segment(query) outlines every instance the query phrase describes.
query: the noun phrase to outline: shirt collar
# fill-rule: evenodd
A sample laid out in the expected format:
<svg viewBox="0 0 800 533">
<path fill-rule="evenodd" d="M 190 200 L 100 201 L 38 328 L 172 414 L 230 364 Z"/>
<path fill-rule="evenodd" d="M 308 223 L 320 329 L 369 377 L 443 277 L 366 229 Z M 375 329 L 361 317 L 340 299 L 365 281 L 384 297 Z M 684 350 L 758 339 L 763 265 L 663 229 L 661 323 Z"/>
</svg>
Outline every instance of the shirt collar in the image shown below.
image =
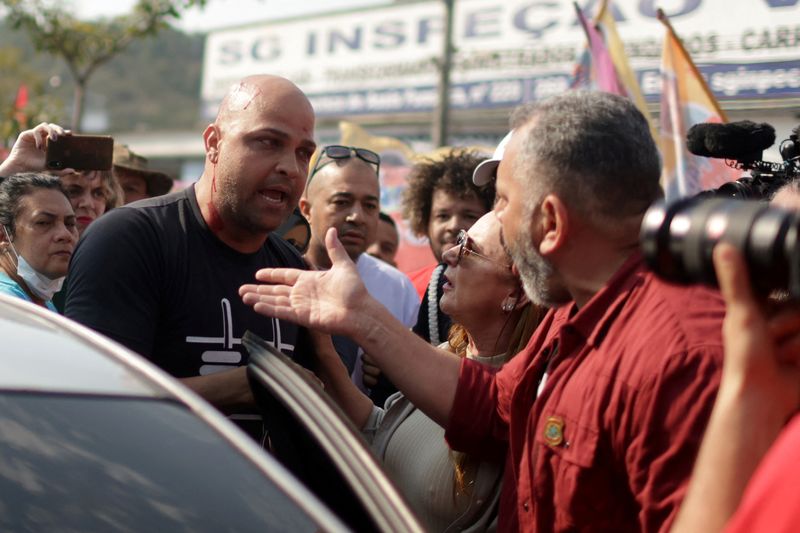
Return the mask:
<svg viewBox="0 0 800 533">
<path fill-rule="evenodd" d="M 574 302 L 563 309 L 564 316 L 568 317 L 563 327 L 570 327 L 582 336 L 589 344 L 596 346 L 601 342 L 608 328 L 620 309 L 627 300 L 632 290 L 642 283 L 642 274 L 647 270 L 641 252 L 637 251 L 632 254 L 609 280 L 606 285 L 591 298 L 581 309 L 577 309 Z"/>
</svg>

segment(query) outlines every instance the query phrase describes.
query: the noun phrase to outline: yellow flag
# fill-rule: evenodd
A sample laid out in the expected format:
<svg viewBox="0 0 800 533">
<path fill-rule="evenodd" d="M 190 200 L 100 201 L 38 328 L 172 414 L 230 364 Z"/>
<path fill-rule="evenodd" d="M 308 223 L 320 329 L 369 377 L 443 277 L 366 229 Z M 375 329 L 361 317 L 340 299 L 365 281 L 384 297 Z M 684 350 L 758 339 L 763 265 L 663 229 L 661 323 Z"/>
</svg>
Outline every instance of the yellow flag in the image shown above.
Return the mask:
<svg viewBox="0 0 800 533">
<path fill-rule="evenodd" d="M 380 153 L 392 151 L 397 152 L 410 161 L 414 158 L 414 152 L 412 148 L 402 141 L 393 137 L 381 136 L 373 136 L 360 126 L 354 123 L 346 121 L 339 121 L 340 141 L 343 145 L 364 148 Z"/>
<path fill-rule="evenodd" d="M 738 179 L 742 172 L 726 165 L 723 160 L 696 156 L 690 153 L 686 146 L 686 133 L 692 125 L 703 122 L 726 123 L 727 118 L 700 73 L 664 15 L 659 10 L 659 18 L 666 28 L 661 67 L 662 86 L 660 126 L 660 143 L 663 158 L 662 183 L 667 199 L 693 195 L 703 190 L 714 189 L 727 182 Z"/>
</svg>

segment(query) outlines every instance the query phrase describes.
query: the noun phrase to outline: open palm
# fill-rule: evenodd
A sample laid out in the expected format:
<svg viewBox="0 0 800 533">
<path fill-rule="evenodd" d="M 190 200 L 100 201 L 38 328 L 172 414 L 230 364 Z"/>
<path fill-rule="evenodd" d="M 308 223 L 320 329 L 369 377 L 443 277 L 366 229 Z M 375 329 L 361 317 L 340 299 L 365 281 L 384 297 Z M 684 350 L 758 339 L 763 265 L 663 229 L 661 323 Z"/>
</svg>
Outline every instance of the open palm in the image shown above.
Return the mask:
<svg viewBox="0 0 800 533">
<path fill-rule="evenodd" d="M 252 305 L 255 311 L 264 315 L 290 321 L 307 327 L 334 334 L 349 335 L 355 330 L 359 310 L 369 297 L 355 266 L 338 240 L 335 229 L 330 229 L 326 236 L 326 244 L 332 263 L 331 269 L 324 271 L 306 271 L 295 269 L 261 269 L 256 274 L 256 279 L 263 284 L 246 284 L 239 289 L 245 304 Z"/>
</svg>

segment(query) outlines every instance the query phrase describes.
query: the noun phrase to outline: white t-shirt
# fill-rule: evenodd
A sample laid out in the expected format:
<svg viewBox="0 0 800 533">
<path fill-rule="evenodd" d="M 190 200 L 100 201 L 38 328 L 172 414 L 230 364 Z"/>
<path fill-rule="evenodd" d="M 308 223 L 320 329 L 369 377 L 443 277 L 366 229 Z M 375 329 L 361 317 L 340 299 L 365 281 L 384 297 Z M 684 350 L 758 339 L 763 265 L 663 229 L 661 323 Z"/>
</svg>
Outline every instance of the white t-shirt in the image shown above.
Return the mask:
<svg viewBox="0 0 800 533">
<path fill-rule="evenodd" d="M 410 329 L 416 324 L 420 300 L 415 288 L 407 276 L 392 266 L 365 253 L 361 253 L 356 264 L 357 269 L 370 295 L 384 305 L 394 317 Z M 352 380 L 361 391 L 366 392 L 362 382 L 362 374 L 361 355 L 364 351 L 359 348 L 358 355 L 352 376 Z"/>
</svg>

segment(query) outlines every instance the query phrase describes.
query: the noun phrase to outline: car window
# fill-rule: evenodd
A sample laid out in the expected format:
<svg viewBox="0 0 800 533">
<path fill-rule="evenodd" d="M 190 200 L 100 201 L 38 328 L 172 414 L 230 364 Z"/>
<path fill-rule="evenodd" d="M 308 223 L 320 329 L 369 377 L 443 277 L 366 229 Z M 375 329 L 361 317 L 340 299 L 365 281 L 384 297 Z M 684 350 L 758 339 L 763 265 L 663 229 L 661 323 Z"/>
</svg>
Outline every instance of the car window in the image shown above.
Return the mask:
<svg viewBox="0 0 800 533">
<path fill-rule="evenodd" d="M 215 431 L 179 403 L 151 399 L 10 392 L 0 395 L 0 531 L 161 531 L 182 532 L 317 531 L 321 529 L 304 511 Z"/>
</svg>

